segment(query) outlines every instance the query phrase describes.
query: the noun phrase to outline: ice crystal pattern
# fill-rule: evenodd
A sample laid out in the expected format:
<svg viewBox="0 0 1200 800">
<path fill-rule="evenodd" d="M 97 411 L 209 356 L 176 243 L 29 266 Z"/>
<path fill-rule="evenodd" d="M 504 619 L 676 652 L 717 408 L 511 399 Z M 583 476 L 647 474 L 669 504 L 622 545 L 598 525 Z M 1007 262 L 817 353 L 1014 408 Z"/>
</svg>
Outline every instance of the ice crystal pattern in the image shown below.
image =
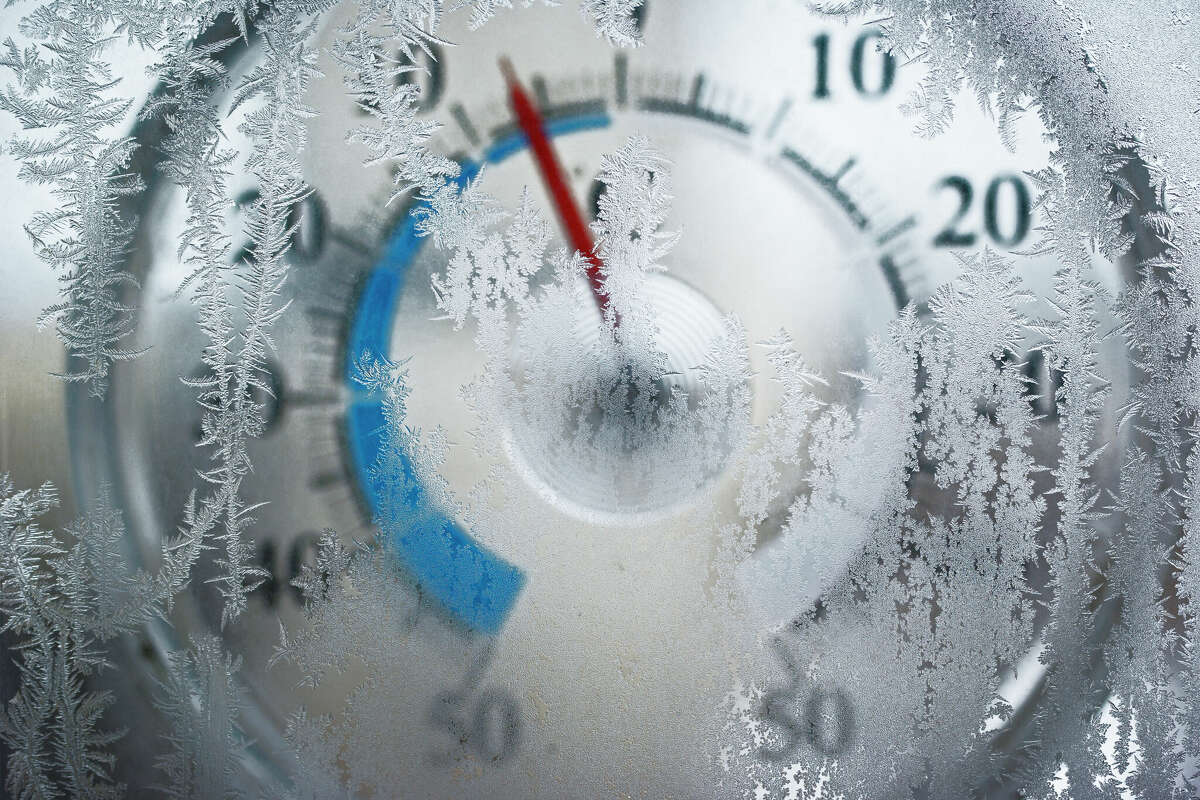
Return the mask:
<svg viewBox="0 0 1200 800">
<path fill-rule="evenodd" d="M 126 530 L 121 514 L 102 493 L 94 508 L 61 535 L 41 527 L 38 520 L 58 503 L 53 486 L 45 485 L 36 490 L 17 490 L 6 475 L 0 479 L 0 603 L 5 617 L 2 630 L 14 637 L 22 681 L 15 696 L 7 699 L 0 720 L 0 734 L 10 750 L 4 787 L 16 797 L 121 797 L 124 789 L 111 780 L 113 758 L 107 748 L 120 734 L 103 729 L 101 716 L 114 699 L 108 692 L 88 689 L 85 680 L 109 665 L 103 644 L 119 635 L 134 632 L 169 609 L 174 596 L 186 583 L 201 544 L 194 534 L 164 540 L 159 571 L 152 573 L 131 569 L 119 555 Z"/>
<path fill-rule="evenodd" d="M 710 587 L 713 606 L 734 606 L 757 526 L 783 503 L 782 545 L 763 556 L 772 571 L 834 550 L 835 539 L 807 533 L 860 527 L 872 532 L 848 575 L 832 575 L 817 610 L 767 637 L 776 664 L 735 693 L 712 779 L 733 796 L 958 797 L 1004 780 L 1038 797 L 1161 797 L 1196 793 L 1200 729 L 1200 663 L 1196 603 L 1200 593 L 1196 427 L 1197 243 L 1178 193 L 1135 136 L 1106 115 L 1095 62 L 1052 48 L 1017 51 L 1010 30 L 1036 30 L 1043 21 L 1023 4 L 995 14 L 990 3 L 913 0 L 827 4 L 829 13 L 884 11 L 888 46 L 926 61 L 929 73 L 908 103 L 921 133 L 933 136 L 950 124 L 959 88 L 970 86 L 1006 129 L 1014 114 L 1036 110 L 1059 143 L 1050 167 L 1035 174 L 1048 226 L 1045 243 L 1061 260 L 1050 309 L 1033 309 L 1006 260 L 988 252 L 964 262 L 962 279 L 937 291 L 924 317 L 909 307 L 872 346 L 873 366 L 856 378 L 871 401 L 856 409 L 828 401 L 786 332 L 757 344 L 730 318 L 691 385 L 673 380 L 643 290 L 675 240 L 662 226 L 670 198 L 667 166 L 641 138 L 606 157 L 596 236 L 610 303 L 606 316 L 581 325 L 580 309 L 592 311 L 580 253 L 548 253 L 549 231 L 526 194 L 512 216 L 427 146 L 436 127 L 416 115 L 417 89 L 394 79 L 408 67 L 381 56 L 396 44 L 408 56 L 433 44 L 445 5 L 437 0 L 373 0 L 345 23 L 331 53 L 369 119 L 351 134 L 376 160 L 393 163 L 396 194 L 415 193 L 426 206 L 422 230 L 450 259 L 432 288 L 452 323 L 472 326 L 486 366 L 467 391 L 482 428 L 515 427 L 536 459 L 561 442 L 567 459 L 657 493 L 698 491 L 716 471 L 738 472 L 737 516 L 710 521 L 721 534 Z M 184 189 L 189 216 L 180 248 L 205 341 L 202 376 L 189 379 L 203 409 L 202 446 L 212 455 L 152 573 L 128 568 L 120 554 L 126 523 L 105 493 L 61 533 L 39 525 L 57 501 L 53 486 L 27 491 L 0 479 L 0 630 L 15 640 L 21 683 L 0 714 L 8 791 L 19 797 L 120 797 L 103 715 L 114 699 L 87 682 L 107 667 L 105 644 L 167 614 L 204 548 L 217 547 L 224 621 L 238 617 L 261 574 L 248 563 L 255 502 L 242 497 L 250 441 L 263 431 L 264 366 L 286 276 L 290 209 L 306 195 L 298 157 L 305 145 L 305 90 L 317 73 L 311 34 L 331 0 L 184 3 L 56 1 L 35 7 L 0 57 L 16 83 L 0 91 L 0 105 L 28 131 L 9 146 L 26 180 L 51 186 L 59 206 L 27 222 L 33 249 L 62 280 L 62 300 L 44 311 L 72 357 L 65 377 L 103 398 L 113 362 L 132 358 L 133 281 L 121 267 L 135 221 L 122 217 L 122 203 L 143 189 L 128 167 L 134 144 L 119 133 L 131 107 L 103 54 L 113 34 L 157 51 L 163 90 L 145 111 L 169 127 L 163 172 Z M 440 474 L 446 436 L 408 427 L 404 365 L 367 352 L 357 364 L 360 383 L 383 400 L 387 431 L 371 478 L 387 485 L 377 540 L 351 549 L 330 531 L 298 582 L 307 600 L 308 626 L 281 633 L 277 660 L 295 665 L 311 686 L 347 669 L 350 653 L 368 667 L 339 720 L 296 712 L 288 722 L 296 794 L 328 798 L 396 783 L 390 758 L 368 746 L 388 736 L 392 660 L 424 613 L 390 565 L 394 541 L 451 514 L 486 524 L 487 490 L 456 499 Z M 155 697 L 169 728 L 156 762 L 168 797 L 238 797 L 243 749 L 235 659 L 210 635 L 167 657 Z M 194 38 L 222 14 L 260 33 L 265 59 L 232 88 L 251 150 L 241 155 L 260 188 L 248 211 L 249 255 L 230 266 L 226 181 L 238 155 L 227 150 L 210 88 L 225 79 L 216 51 Z M 863 696 L 858 737 L 797 753 L 799 691 L 835 678 L 880 688 Z M 1036 630 L 1047 672 L 1021 760 L 1002 762 L 991 746 L 994 728 L 1017 723 L 1002 693 L 1002 672 L 1018 663 Z M 1060 432 L 1049 460 L 1034 457 L 1037 422 L 1020 359 L 1031 343 L 1057 379 L 1047 399 Z M 1129 288 L 1109 299 L 1088 276 L 1091 252 L 1125 253 L 1137 230 L 1152 241 Z M 783 398 L 761 430 L 748 426 L 747 349 L 763 346 Z M 583 0 L 581 11 L 609 43 L 636 46 L 638 0 Z M 1113 420 L 1098 352 L 1116 335 L 1129 347 L 1135 375 L 1128 403 Z M 854 637 L 830 637 L 824 618 L 849 610 L 848 624 L 890 631 L 888 652 L 861 653 Z M 784 492 L 780 474 L 802 462 L 808 466 L 799 495 Z M 468 5 L 477 25 L 513 2 L 479 0 Z M 1138 190 L 1129 170 L 1146 169 L 1154 192 Z M 1112 333 L 1099 322 L 1110 303 L 1121 325 Z M 634 465 L 627 472 L 603 461 L 616 452 Z M 1115 492 L 1102 492 L 1104 471 L 1116 474 Z M 1060 3 L 1059 27 L 1079 21 Z M 585 329 L 593 339 L 547 335 Z"/>
</svg>

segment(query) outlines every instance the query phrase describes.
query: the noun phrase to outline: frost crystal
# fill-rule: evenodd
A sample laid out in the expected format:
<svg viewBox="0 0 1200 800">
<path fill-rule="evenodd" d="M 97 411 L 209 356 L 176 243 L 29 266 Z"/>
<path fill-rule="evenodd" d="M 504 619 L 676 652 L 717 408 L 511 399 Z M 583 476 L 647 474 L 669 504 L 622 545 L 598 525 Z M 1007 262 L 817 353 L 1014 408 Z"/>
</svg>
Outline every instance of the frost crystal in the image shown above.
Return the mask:
<svg viewBox="0 0 1200 800">
<path fill-rule="evenodd" d="M 38 256 L 60 275 L 62 301 L 43 310 L 39 322 L 55 321 L 59 336 L 79 366 L 60 376 L 70 381 L 86 382 L 91 395 L 103 397 L 107 389 L 110 363 L 139 355 L 119 344 L 134 328 L 133 310 L 123 299 L 125 287 L 137 283 L 121 266 L 133 230 L 129 221 L 119 218 L 117 202 L 143 188 L 137 178 L 126 170 L 134 145 L 128 137 L 111 137 L 112 129 L 123 121 L 132 101 L 111 96 L 117 80 L 101 57 L 108 38 L 101 33 L 115 16 L 132 37 L 146 41 L 155 35 L 141 25 L 147 20 L 124 17 L 140 10 L 132 5 L 100 10 L 84 2 L 44 4 L 26 19 L 27 31 L 55 56 L 47 61 L 38 47 L 19 48 L 11 38 L 5 40 L 1 63 L 15 74 L 19 88 L 8 86 L 0 94 L 0 108 L 15 116 L 23 128 L 39 134 L 13 139 L 10 152 L 24 161 L 19 174 L 30 183 L 51 185 L 60 207 L 36 214 L 25 227 Z"/>
<path fill-rule="evenodd" d="M 241 770 L 239 759 L 245 746 L 238 728 L 239 702 L 233 677 L 240 667 L 239 660 L 224 653 L 221 643 L 216 637 L 204 635 L 192 641 L 192 647 L 185 653 L 176 653 L 169 656 L 165 678 L 160 683 L 156 706 L 162 713 L 170 728 L 165 740 L 173 750 L 157 759 L 157 765 L 169 782 L 163 787 L 165 796 L 173 798 L 217 798 L 224 800 L 243 797 L 236 780 Z"/>
<path fill-rule="evenodd" d="M 637 10 L 643 6 L 644 0 L 582 0 L 580 8 L 582 14 L 591 19 L 598 35 L 608 40 L 610 44 L 623 47 L 640 45 L 642 40 L 636 17 Z"/>
<path fill-rule="evenodd" d="M 5 617 L 1 630 L 17 637 L 22 685 L 0 714 L 0 733 L 10 750 L 4 787 L 19 798 L 60 796 L 121 797 L 124 789 L 111 780 L 113 758 L 107 747 L 121 735 L 100 729 L 100 718 L 113 701 L 109 693 L 87 690 L 84 680 L 109 665 L 102 644 L 118 635 L 131 632 L 164 613 L 187 580 L 200 546 L 197 537 L 164 542 L 160 571 L 153 574 L 130 569 L 122 554 L 126 530 L 120 512 L 113 508 L 106 492 L 100 496 L 93 510 L 67 529 L 67 540 L 39 526 L 38 519 L 58 503 L 53 486 L 47 484 L 35 491 L 16 490 L 7 476 L 0 478 L 0 607 Z"/>
</svg>

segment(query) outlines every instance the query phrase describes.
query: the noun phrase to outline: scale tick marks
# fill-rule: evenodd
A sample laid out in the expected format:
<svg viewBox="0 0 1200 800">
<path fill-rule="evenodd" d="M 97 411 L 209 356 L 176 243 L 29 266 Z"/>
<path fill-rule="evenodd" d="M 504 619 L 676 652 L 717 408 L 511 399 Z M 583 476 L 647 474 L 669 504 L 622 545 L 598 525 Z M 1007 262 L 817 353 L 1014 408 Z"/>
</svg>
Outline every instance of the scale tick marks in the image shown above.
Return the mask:
<svg viewBox="0 0 1200 800">
<path fill-rule="evenodd" d="M 466 138 L 473 147 L 480 147 L 481 141 L 478 132 L 470 119 L 461 103 L 455 103 L 450 110 L 452 115 Z"/>
<path fill-rule="evenodd" d="M 910 215 L 891 227 L 879 236 L 876 241 L 877 245 L 882 246 L 901 235 L 912 229 L 916 226 L 917 222 L 916 218 Z"/>
<path fill-rule="evenodd" d="M 793 105 L 793 98 L 787 96 L 781 103 L 767 127 L 765 134 L 765 138 L 769 140 L 775 136 L 781 124 L 787 116 Z"/>
</svg>

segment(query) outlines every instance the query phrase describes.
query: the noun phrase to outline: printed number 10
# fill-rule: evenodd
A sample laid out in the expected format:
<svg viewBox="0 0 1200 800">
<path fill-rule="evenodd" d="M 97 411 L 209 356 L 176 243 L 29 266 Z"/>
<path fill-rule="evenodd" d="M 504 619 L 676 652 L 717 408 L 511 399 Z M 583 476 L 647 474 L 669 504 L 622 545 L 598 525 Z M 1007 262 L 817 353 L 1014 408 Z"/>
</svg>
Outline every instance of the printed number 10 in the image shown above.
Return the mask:
<svg viewBox="0 0 1200 800">
<path fill-rule="evenodd" d="M 895 60 L 890 53 L 876 50 L 873 46 L 869 49 L 877 52 L 881 61 L 877 77 L 869 86 L 865 73 L 865 61 L 869 45 L 882 38 L 882 33 L 877 29 L 869 29 L 860 34 L 855 41 L 851 51 L 850 66 L 850 78 L 857 92 L 864 97 L 879 97 L 885 95 L 893 84 L 895 73 Z M 831 95 L 829 83 L 830 35 L 825 32 L 814 37 L 813 42 L 816 53 L 816 71 L 813 97 L 817 99 L 828 99 Z"/>
</svg>

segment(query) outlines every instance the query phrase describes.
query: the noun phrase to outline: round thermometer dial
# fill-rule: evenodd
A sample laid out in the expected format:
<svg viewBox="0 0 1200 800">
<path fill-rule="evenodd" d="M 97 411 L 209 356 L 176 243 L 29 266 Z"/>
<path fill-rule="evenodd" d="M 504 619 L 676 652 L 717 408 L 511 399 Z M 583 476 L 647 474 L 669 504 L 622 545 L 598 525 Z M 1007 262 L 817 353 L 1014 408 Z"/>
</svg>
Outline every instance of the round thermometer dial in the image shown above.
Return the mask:
<svg viewBox="0 0 1200 800">
<path fill-rule="evenodd" d="M 465 388 L 486 368 L 473 323 L 458 328 L 439 307 L 432 281 L 447 270 L 447 255 L 419 233 L 425 206 L 418 197 L 395 199 L 387 165 L 362 166 L 368 151 L 345 138 L 369 113 L 346 94 L 339 66 L 326 55 L 309 101 L 315 109 L 304 163 L 312 193 L 294 209 L 287 311 L 276 327 L 267 431 L 252 443 L 245 495 L 271 501 L 256 512 L 255 561 L 269 576 L 250 596 L 248 611 L 222 631 L 227 647 L 242 659 L 246 727 L 263 782 L 284 771 L 286 720 L 299 707 L 343 721 L 347 698 L 359 698 L 339 760 L 352 782 L 376 796 L 479 797 L 715 796 L 713 770 L 742 759 L 772 770 L 808 756 L 836 758 L 844 774 L 871 774 L 874 753 L 903 753 L 907 743 L 882 740 L 870 721 L 889 714 L 878 687 L 895 681 L 877 655 L 892 633 L 824 608 L 823 599 L 860 557 L 869 530 L 851 527 L 807 550 L 784 537 L 790 501 L 773 505 L 733 576 L 737 611 L 712 600 L 725 529 L 711 521 L 736 518 L 740 483 L 735 453 L 714 466 L 701 484 L 672 482 L 654 453 L 628 455 L 652 477 L 640 479 L 559 443 L 525 416 L 481 420 Z M 431 147 L 461 164 L 460 177 L 516 211 L 524 194 L 550 225 L 553 248 L 575 249 L 570 213 L 591 224 L 604 196 L 603 157 L 642 136 L 661 154 L 674 199 L 664 227 L 680 237 L 644 288 L 674 385 L 699 386 L 703 360 L 733 314 L 744 328 L 748 363 L 746 423 L 764 428 L 783 397 L 763 343 L 785 330 L 809 367 L 826 377 L 819 396 L 857 412 L 873 403 L 854 376 L 872 369 L 871 337 L 883 336 L 905 308 L 924 320 L 933 290 L 959 273 L 961 251 L 1031 249 L 1041 222 L 1028 172 L 1046 165 L 1049 148 L 1032 114 L 1002 138 L 990 116 L 966 101 L 941 136 L 924 139 L 899 107 L 923 78 L 922 67 L 880 50 L 880 31 L 868 20 L 846 25 L 792 2 L 648 1 L 637 10 L 644 47 L 615 50 L 593 34 L 572 9 L 535 7 L 502 13 L 475 31 L 464 14 L 448 14 L 438 37 L 397 80 L 419 83 L 421 115 L 441 125 Z M 138 344 L 154 345 L 140 361 L 115 367 L 109 404 L 75 418 L 77 468 L 112 485 L 127 510 L 135 549 L 150 559 L 194 483 L 200 407 L 177 375 L 205 346 L 190 303 L 174 295 L 185 273 L 175 250 L 186 212 L 180 192 L 161 184 L 131 260 L 143 286 Z M 293 665 L 272 663 L 280 629 L 308 626 L 298 580 L 314 559 L 323 530 L 333 530 L 348 547 L 376 535 L 372 523 L 386 502 L 371 474 L 385 444 L 386 404 L 354 380 L 363 352 L 405 363 L 408 390 L 405 423 L 444 444 L 439 486 L 464 501 L 443 520 L 449 537 L 392 543 L 386 575 L 340 624 L 387 657 L 387 674 L 364 675 L 362 665 L 306 688 Z M 202 576 L 137 659 L 151 675 L 162 652 L 221 624 L 221 603 Z M 1035 352 L 1013 354 L 1027 365 L 1030 402 L 1041 415 L 1035 447 L 1054 448 L 1053 375 Z M 483 524 L 470 512 L 474 491 L 502 473 L 504 520 Z M 1057 264 L 1044 256 L 1021 258 L 1017 269 L 1032 292 L 1048 296 Z M 909 481 L 918 516 L 949 503 L 924 468 Z M 576 320 L 544 336 L 588 336 L 601 312 L 585 303 Z M 1005 692 L 1020 707 L 1036 682 L 1036 652 Z M 740 706 L 755 722 L 741 749 L 727 745 Z M 514 92 L 522 92 L 536 110 L 537 132 L 513 110 Z M 260 55 L 252 41 L 232 63 L 234 74 L 252 69 Z M 822 673 L 802 676 L 816 642 L 827 655 Z M 248 202 L 257 190 L 249 177 L 235 176 L 235 192 Z M 1118 265 L 1097 263 L 1100 281 L 1119 286 Z M 1020 731 L 1005 730 L 996 751 L 1020 749 Z M 332 41 L 344 7 L 323 23 L 321 43 Z M 1123 375 L 1123 354 L 1106 351 L 1110 374 Z M 557 163 L 556 174 L 535 145 L 539 135 Z M 804 463 L 781 481 L 802 482 Z"/>
</svg>

